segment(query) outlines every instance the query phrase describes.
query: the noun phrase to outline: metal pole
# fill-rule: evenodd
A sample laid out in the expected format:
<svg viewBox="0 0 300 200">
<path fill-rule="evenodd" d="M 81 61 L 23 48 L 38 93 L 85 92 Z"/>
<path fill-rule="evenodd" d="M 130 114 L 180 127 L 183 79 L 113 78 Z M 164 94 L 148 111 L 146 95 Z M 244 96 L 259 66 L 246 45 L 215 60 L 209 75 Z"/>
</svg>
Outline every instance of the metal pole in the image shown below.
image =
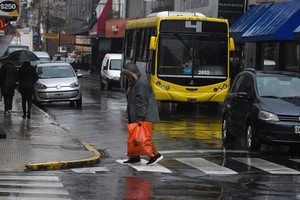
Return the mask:
<svg viewBox="0 0 300 200">
<path fill-rule="evenodd" d="M 46 33 L 49 33 L 49 0 L 47 0 L 47 16 L 46 16 L 47 18 L 46 21 L 47 19 L 46 24 Z M 46 40 L 46 52 L 48 52 L 48 42 L 49 42 L 47 37 Z"/>
</svg>

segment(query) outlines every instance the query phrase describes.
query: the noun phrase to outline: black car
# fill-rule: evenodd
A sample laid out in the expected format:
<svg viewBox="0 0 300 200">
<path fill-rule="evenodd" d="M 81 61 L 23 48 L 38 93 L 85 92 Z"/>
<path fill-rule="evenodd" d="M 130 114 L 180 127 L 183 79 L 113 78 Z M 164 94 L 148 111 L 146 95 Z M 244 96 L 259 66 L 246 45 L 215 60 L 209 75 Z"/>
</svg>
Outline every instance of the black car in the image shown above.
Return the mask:
<svg viewBox="0 0 300 200">
<path fill-rule="evenodd" d="M 224 109 L 222 115 L 222 137 L 223 143 L 231 141 L 236 137 L 245 138 L 246 146 L 249 150 L 260 150 L 261 144 L 266 143 L 282 143 L 295 144 L 300 143 L 300 74 L 295 72 L 271 71 L 258 71 L 248 68 L 237 75 L 225 99 Z"/>
</svg>

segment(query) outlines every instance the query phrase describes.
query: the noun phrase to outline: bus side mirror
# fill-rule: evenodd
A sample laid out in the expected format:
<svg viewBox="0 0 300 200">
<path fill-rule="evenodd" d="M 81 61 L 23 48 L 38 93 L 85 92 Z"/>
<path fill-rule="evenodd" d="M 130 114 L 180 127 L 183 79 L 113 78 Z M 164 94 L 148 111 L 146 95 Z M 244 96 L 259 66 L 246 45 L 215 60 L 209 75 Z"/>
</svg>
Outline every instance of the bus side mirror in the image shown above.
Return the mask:
<svg viewBox="0 0 300 200">
<path fill-rule="evenodd" d="M 156 50 L 157 43 L 156 40 L 157 42 L 157 37 L 153 36 L 151 36 L 150 41 L 149 49 L 152 50 Z"/>
<path fill-rule="evenodd" d="M 229 47 L 230 49 L 228 50 L 233 51 L 235 51 L 234 39 L 232 38 L 231 37 L 229 43 L 230 41 Z"/>
</svg>

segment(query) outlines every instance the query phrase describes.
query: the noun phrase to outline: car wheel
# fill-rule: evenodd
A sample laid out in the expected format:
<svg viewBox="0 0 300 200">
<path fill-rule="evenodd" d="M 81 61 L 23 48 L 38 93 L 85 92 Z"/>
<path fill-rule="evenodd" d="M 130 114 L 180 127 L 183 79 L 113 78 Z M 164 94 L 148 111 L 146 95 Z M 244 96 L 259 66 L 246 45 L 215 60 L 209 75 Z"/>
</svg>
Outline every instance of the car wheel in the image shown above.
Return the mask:
<svg viewBox="0 0 300 200">
<path fill-rule="evenodd" d="M 104 89 L 105 87 L 105 85 L 102 81 L 102 77 L 100 77 L 100 85 L 101 89 Z"/>
<path fill-rule="evenodd" d="M 253 127 L 251 123 L 250 122 L 247 126 L 246 133 L 246 146 L 248 150 L 256 151 L 260 151 L 261 144 L 260 141 L 256 141 L 255 139 L 255 135 Z"/>
<path fill-rule="evenodd" d="M 224 116 L 222 122 L 222 139 L 223 143 L 225 143 L 232 142 L 234 139 L 233 135 L 230 134 L 228 130 L 228 123 L 227 118 L 228 117 Z"/>
<path fill-rule="evenodd" d="M 107 81 L 107 88 L 108 90 L 112 90 L 112 88 L 111 84 Z"/>
<path fill-rule="evenodd" d="M 69 107 L 74 107 L 75 105 L 75 101 L 70 101 L 69 105 L 71 106 Z"/>
<path fill-rule="evenodd" d="M 33 101 L 36 106 L 40 106 L 40 102 L 36 100 L 36 98 L 34 94 L 33 96 Z"/>
<path fill-rule="evenodd" d="M 81 107 L 82 105 L 82 97 L 79 98 L 81 99 L 76 100 L 76 107 Z"/>
</svg>

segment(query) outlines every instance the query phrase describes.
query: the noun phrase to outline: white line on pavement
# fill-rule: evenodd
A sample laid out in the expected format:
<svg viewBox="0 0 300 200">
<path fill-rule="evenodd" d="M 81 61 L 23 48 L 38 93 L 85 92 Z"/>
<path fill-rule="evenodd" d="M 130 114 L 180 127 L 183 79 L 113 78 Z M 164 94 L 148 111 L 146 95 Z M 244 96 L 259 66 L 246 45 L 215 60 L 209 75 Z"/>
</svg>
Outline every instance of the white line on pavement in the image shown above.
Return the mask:
<svg viewBox="0 0 300 200">
<path fill-rule="evenodd" d="M 188 165 L 200 170 L 204 173 L 210 175 L 222 175 L 237 174 L 237 172 L 225 167 L 223 167 L 212 162 L 206 160 L 202 158 L 176 158 L 176 160 L 177 160 Z"/>
<path fill-rule="evenodd" d="M 272 174 L 300 174 L 300 172 L 296 170 L 282 166 L 278 164 L 273 163 L 259 158 L 233 158 L 233 159 L 243 163 L 257 168 L 268 172 Z"/>
<path fill-rule="evenodd" d="M 141 162 L 129 164 L 125 164 L 128 165 L 132 167 L 138 171 L 156 172 L 167 173 L 173 173 L 170 170 L 158 164 L 157 163 L 152 165 L 148 165 L 145 163 L 149 162 L 144 159 L 141 159 Z M 121 160 L 120 160 L 115 161 L 122 164 L 124 164 L 122 163 L 128 159 L 123 159 Z"/>
</svg>

